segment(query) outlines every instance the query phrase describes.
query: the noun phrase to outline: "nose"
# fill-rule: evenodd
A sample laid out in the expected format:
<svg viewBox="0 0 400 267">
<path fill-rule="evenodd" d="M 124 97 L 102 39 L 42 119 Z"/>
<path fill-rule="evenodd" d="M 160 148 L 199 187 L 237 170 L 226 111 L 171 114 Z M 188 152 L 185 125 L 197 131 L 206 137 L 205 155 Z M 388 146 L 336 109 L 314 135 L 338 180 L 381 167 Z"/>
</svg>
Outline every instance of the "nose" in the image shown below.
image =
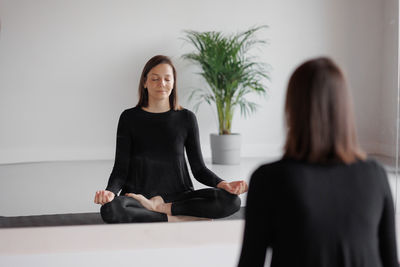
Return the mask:
<svg viewBox="0 0 400 267">
<path fill-rule="evenodd" d="M 163 80 L 161 80 L 160 83 L 162 86 L 165 86 L 166 82 Z"/>
</svg>

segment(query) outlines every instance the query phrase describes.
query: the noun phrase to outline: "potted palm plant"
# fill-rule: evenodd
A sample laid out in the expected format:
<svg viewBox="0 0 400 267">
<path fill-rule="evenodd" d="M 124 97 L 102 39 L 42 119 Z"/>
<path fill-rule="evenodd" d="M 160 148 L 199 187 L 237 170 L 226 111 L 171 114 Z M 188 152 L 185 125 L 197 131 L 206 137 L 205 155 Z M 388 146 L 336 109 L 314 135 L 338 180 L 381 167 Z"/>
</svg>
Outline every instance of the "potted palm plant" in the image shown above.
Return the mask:
<svg viewBox="0 0 400 267">
<path fill-rule="evenodd" d="M 225 35 L 220 32 L 216 32 L 212 31 L 208 32 L 185 31 L 186 36 L 185 40 L 195 47 L 195 51 L 190 53 L 184 54 L 183 58 L 191 61 L 200 66 L 201 70 L 200 75 L 204 78 L 208 85 L 208 87 L 196 89 L 189 95 L 189 100 L 195 101 L 194 108 L 196 112 L 200 104 L 207 103 L 215 107 L 217 112 L 219 128 L 218 134 L 210 134 L 212 157 L 212 162 L 216 164 L 240 164 L 240 154 L 241 138 L 240 134 L 231 133 L 232 122 L 235 109 L 239 108 L 242 115 L 246 116 L 257 110 L 257 104 L 246 99 L 247 95 L 253 93 L 265 96 L 267 88 L 262 82 L 269 79 L 268 69 L 268 65 L 257 61 L 255 57 L 250 55 L 249 51 L 258 46 L 266 43 L 265 40 L 260 40 L 255 37 L 255 33 L 266 26 L 258 26 L 250 29 L 246 31 L 231 35 Z"/>
</svg>

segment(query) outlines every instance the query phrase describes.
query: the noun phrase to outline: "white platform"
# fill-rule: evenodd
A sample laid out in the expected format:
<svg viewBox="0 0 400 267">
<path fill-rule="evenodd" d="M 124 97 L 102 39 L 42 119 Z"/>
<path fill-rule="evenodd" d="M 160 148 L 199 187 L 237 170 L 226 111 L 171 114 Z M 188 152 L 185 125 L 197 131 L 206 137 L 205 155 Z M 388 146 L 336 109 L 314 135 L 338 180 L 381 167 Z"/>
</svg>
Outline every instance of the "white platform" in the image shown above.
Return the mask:
<svg viewBox="0 0 400 267">
<path fill-rule="evenodd" d="M 172 266 L 177 267 L 225 267 L 236 266 L 241 248 L 243 221 L 239 220 L 229 221 L 197 222 L 103 225 L 63 227 L 50 227 L 11 229 L 0 229 L 0 266 L 4 267 L 33 266 L 44 267 L 97 266 L 120 266 L 122 265 L 140 267 Z"/>
<path fill-rule="evenodd" d="M 38 266 L 42 267 L 97 266 L 126 265 L 138 267 L 156 267 L 160 266 L 189 267 L 231 267 L 236 266 L 240 252 L 243 229 L 243 220 L 228 221 L 134 224 L 102 225 L 0 229 L 0 267 Z M 93 203 L 93 193 L 97 190 L 105 187 L 113 162 L 109 161 L 81 161 L 79 162 L 58 162 L 0 165 L 0 215 L 7 216 L 99 211 L 98 206 Z M 244 179 L 248 181 L 251 173 L 257 166 L 274 159 L 258 158 L 242 159 L 241 165 L 232 166 L 212 165 L 209 160 L 205 160 L 209 168 L 226 180 Z M 396 174 L 389 172 L 389 179 L 394 195 L 396 191 Z M 397 213 L 397 238 L 400 243 L 400 213 Z M 200 184 L 194 181 L 195 188 L 202 188 Z M 242 203 L 244 206 L 246 195 L 242 195 Z"/>
</svg>

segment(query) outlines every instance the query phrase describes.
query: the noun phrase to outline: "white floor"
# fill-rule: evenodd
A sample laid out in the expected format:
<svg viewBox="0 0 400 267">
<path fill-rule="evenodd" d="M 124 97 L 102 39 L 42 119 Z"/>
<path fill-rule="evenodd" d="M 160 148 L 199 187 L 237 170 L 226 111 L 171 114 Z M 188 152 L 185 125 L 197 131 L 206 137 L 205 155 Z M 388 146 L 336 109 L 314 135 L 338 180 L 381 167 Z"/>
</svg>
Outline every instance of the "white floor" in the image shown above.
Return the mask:
<svg viewBox="0 0 400 267">
<path fill-rule="evenodd" d="M 186 267 L 215 266 L 225 267 L 236 266 L 240 250 L 243 226 L 243 221 L 222 221 L 202 222 L 105 225 L 0 229 L 0 267 L 35 266 L 108 266 L 116 264 L 128 264 L 135 267 L 166 266 Z M 93 193 L 97 190 L 105 187 L 112 165 L 112 161 L 83 161 L 79 162 L 59 162 L 0 165 L 0 216 L 14 216 L 61 213 L 96 212 L 99 207 L 93 203 Z M 205 160 L 209 168 L 226 180 L 244 179 L 248 181 L 251 173 L 257 166 L 274 159 L 258 158 L 246 158 L 240 165 L 232 166 L 211 165 L 209 160 Z M 399 196 L 400 184 L 395 183 L 398 179 L 393 172 L 389 172 L 389 179 L 395 199 L 400 203 Z M 397 237 L 400 243 L 400 205 L 397 204 Z M 195 188 L 202 188 L 200 184 L 194 181 Z M 242 195 L 242 204 L 245 204 L 246 195 Z"/>
</svg>

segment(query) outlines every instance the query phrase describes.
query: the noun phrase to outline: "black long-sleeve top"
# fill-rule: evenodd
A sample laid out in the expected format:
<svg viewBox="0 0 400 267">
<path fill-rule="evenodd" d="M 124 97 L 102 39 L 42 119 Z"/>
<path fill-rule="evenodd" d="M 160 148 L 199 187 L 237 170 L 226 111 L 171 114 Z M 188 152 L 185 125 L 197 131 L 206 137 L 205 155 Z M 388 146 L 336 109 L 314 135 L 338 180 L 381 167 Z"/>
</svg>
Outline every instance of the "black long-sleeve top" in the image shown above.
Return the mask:
<svg viewBox="0 0 400 267">
<path fill-rule="evenodd" d="M 118 125 L 117 134 L 115 163 L 106 189 L 116 194 L 122 189 L 121 194 L 130 193 L 139 193 L 149 198 L 159 194 L 165 199 L 185 191 L 193 190 L 193 185 L 187 167 L 184 153 L 185 148 L 193 176 L 200 182 L 214 188 L 222 179 L 212 172 L 205 166 L 202 156 L 199 139 L 199 132 L 196 117 L 192 112 L 186 109 L 169 111 L 161 113 L 153 113 L 145 111 L 139 107 L 135 107 L 126 110 L 121 114 Z"/>
<path fill-rule="evenodd" d="M 254 172 L 251 178 L 247 199 L 243 245 L 239 265 L 241 267 L 255 267 L 264 265 L 267 246 L 272 249 L 272 267 L 398 267 L 396 244 L 393 200 L 385 171 L 377 162 L 371 160 L 361 161 L 348 165 L 344 164 L 313 164 L 287 159 L 264 165 Z"/>
</svg>

